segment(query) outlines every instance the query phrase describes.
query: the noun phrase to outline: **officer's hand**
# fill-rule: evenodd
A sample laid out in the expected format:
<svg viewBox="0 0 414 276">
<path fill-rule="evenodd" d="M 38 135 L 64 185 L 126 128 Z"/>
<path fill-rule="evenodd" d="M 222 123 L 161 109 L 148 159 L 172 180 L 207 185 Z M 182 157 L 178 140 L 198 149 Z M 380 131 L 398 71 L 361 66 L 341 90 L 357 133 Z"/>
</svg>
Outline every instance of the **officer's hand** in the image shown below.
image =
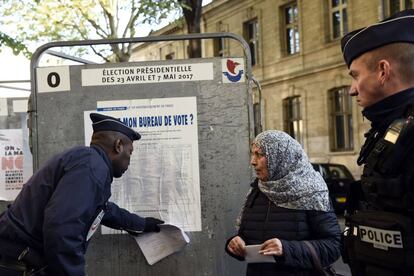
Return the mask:
<svg viewBox="0 0 414 276">
<path fill-rule="evenodd" d="M 144 232 L 160 232 L 160 227 L 157 225 L 164 223 L 165 222 L 156 218 L 150 217 L 146 217 L 145 219 L 145 223 Z"/>
</svg>

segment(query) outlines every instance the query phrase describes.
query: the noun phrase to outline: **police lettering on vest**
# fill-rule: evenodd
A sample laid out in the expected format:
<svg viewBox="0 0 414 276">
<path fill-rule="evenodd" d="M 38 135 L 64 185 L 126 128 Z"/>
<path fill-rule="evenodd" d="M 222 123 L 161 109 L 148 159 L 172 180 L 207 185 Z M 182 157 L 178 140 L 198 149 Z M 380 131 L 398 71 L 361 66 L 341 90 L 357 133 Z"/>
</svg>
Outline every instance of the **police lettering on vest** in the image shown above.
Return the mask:
<svg viewBox="0 0 414 276">
<path fill-rule="evenodd" d="M 376 228 L 364 226 L 359 226 L 360 239 L 365 242 L 372 243 L 374 247 L 381 249 L 388 250 L 388 247 L 399 248 L 403 248 L 402 237 L 401 232 L 397 231 L 392 231 Z"/>
</svg>

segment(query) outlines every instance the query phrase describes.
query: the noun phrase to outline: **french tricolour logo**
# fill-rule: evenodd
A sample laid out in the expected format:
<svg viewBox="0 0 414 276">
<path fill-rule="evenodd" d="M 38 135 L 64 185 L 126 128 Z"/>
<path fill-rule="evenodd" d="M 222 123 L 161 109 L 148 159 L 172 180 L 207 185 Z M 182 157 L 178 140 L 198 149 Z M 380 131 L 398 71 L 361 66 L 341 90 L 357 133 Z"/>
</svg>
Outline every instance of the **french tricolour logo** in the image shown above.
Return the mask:
<svg viewBox="0 0 414 276">
<path fill-rule="evenodd" d="M 222 69 L 223 75 L 222 79 L 223 83 L 232 83 L 243 82 L 245 81 L 244 70 L 244 59 L 242 58 L 225 58 L 227 59 L 222 59 Z"/>
</svg>

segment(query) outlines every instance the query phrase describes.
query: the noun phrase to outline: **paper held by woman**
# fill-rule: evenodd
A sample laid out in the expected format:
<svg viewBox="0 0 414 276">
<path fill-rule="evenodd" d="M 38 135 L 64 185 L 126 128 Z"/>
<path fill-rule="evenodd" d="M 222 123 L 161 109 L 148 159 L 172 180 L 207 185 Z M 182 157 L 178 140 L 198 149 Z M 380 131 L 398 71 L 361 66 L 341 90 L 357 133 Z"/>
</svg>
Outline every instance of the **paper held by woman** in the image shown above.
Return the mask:
<svg viewBox="0 0 414 276">
<path fill-rule="evenodd" d="M 257 244 L 259 245 L 247 245 L 246 248 L 246 252 L 245 261 L 249 263 L 274 263 L 276 262 L 273 256 L 269 255 L 263 255 L 258 252 L 261 250 L 262 244 Z"/>
</svg>

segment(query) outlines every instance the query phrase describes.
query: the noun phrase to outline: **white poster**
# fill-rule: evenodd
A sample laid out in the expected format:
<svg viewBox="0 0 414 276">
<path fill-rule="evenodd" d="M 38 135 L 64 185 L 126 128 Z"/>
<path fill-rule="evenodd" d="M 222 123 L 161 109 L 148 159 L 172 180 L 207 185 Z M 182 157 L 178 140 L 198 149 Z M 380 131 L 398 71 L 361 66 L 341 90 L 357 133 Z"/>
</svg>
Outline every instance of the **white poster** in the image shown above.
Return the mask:
<svg viewBox="0 0 414 276">
<path fill-rule="evenodd" d="M 196 97 L 179 97 L 175 98 L 144 99 L 134 100 L 98 102 L 97 110 L 101 113 L 118 118 L 141 134 L 141 140 L 134 142 L 134 148 L 129 169 L 121 178 L 115 180 L 112 186 L 112 201 L 134 213 L 144 217 L 149 216 L 161 218 L 167 223 L 176 225 L 186 231 L 201 231 L 201 215 L 199 167 L 197 116 Z M 92 132 L 91 122 L 88 116 L 89 112 L 85 112 L 85 141 L 88 146 Z"/>
<path fill-rule="evenodd" d="M 32 157 L 28 145 L 28 136 L 27 132 L 21 129 L 0 129 L 0 156 L 1 160 L 0 179 L 0 200 L 14 200 L 17 195 L 20 191 L 24 183 L 29 179 L 32 174 Z"/>
<path fill-rule="evenodd" d="M 182 82 L 208 80 L 214 80 L 213 67 L 213 63 L 208 63 L 178 64 L 156 65 L 151 65 L 127 67 L 122 67 L 87 69 L 82 69 L 82 86 L 96 86 L 119 85 L 127 84 L 150 83 L 177 82 Z"/>
</svg>

